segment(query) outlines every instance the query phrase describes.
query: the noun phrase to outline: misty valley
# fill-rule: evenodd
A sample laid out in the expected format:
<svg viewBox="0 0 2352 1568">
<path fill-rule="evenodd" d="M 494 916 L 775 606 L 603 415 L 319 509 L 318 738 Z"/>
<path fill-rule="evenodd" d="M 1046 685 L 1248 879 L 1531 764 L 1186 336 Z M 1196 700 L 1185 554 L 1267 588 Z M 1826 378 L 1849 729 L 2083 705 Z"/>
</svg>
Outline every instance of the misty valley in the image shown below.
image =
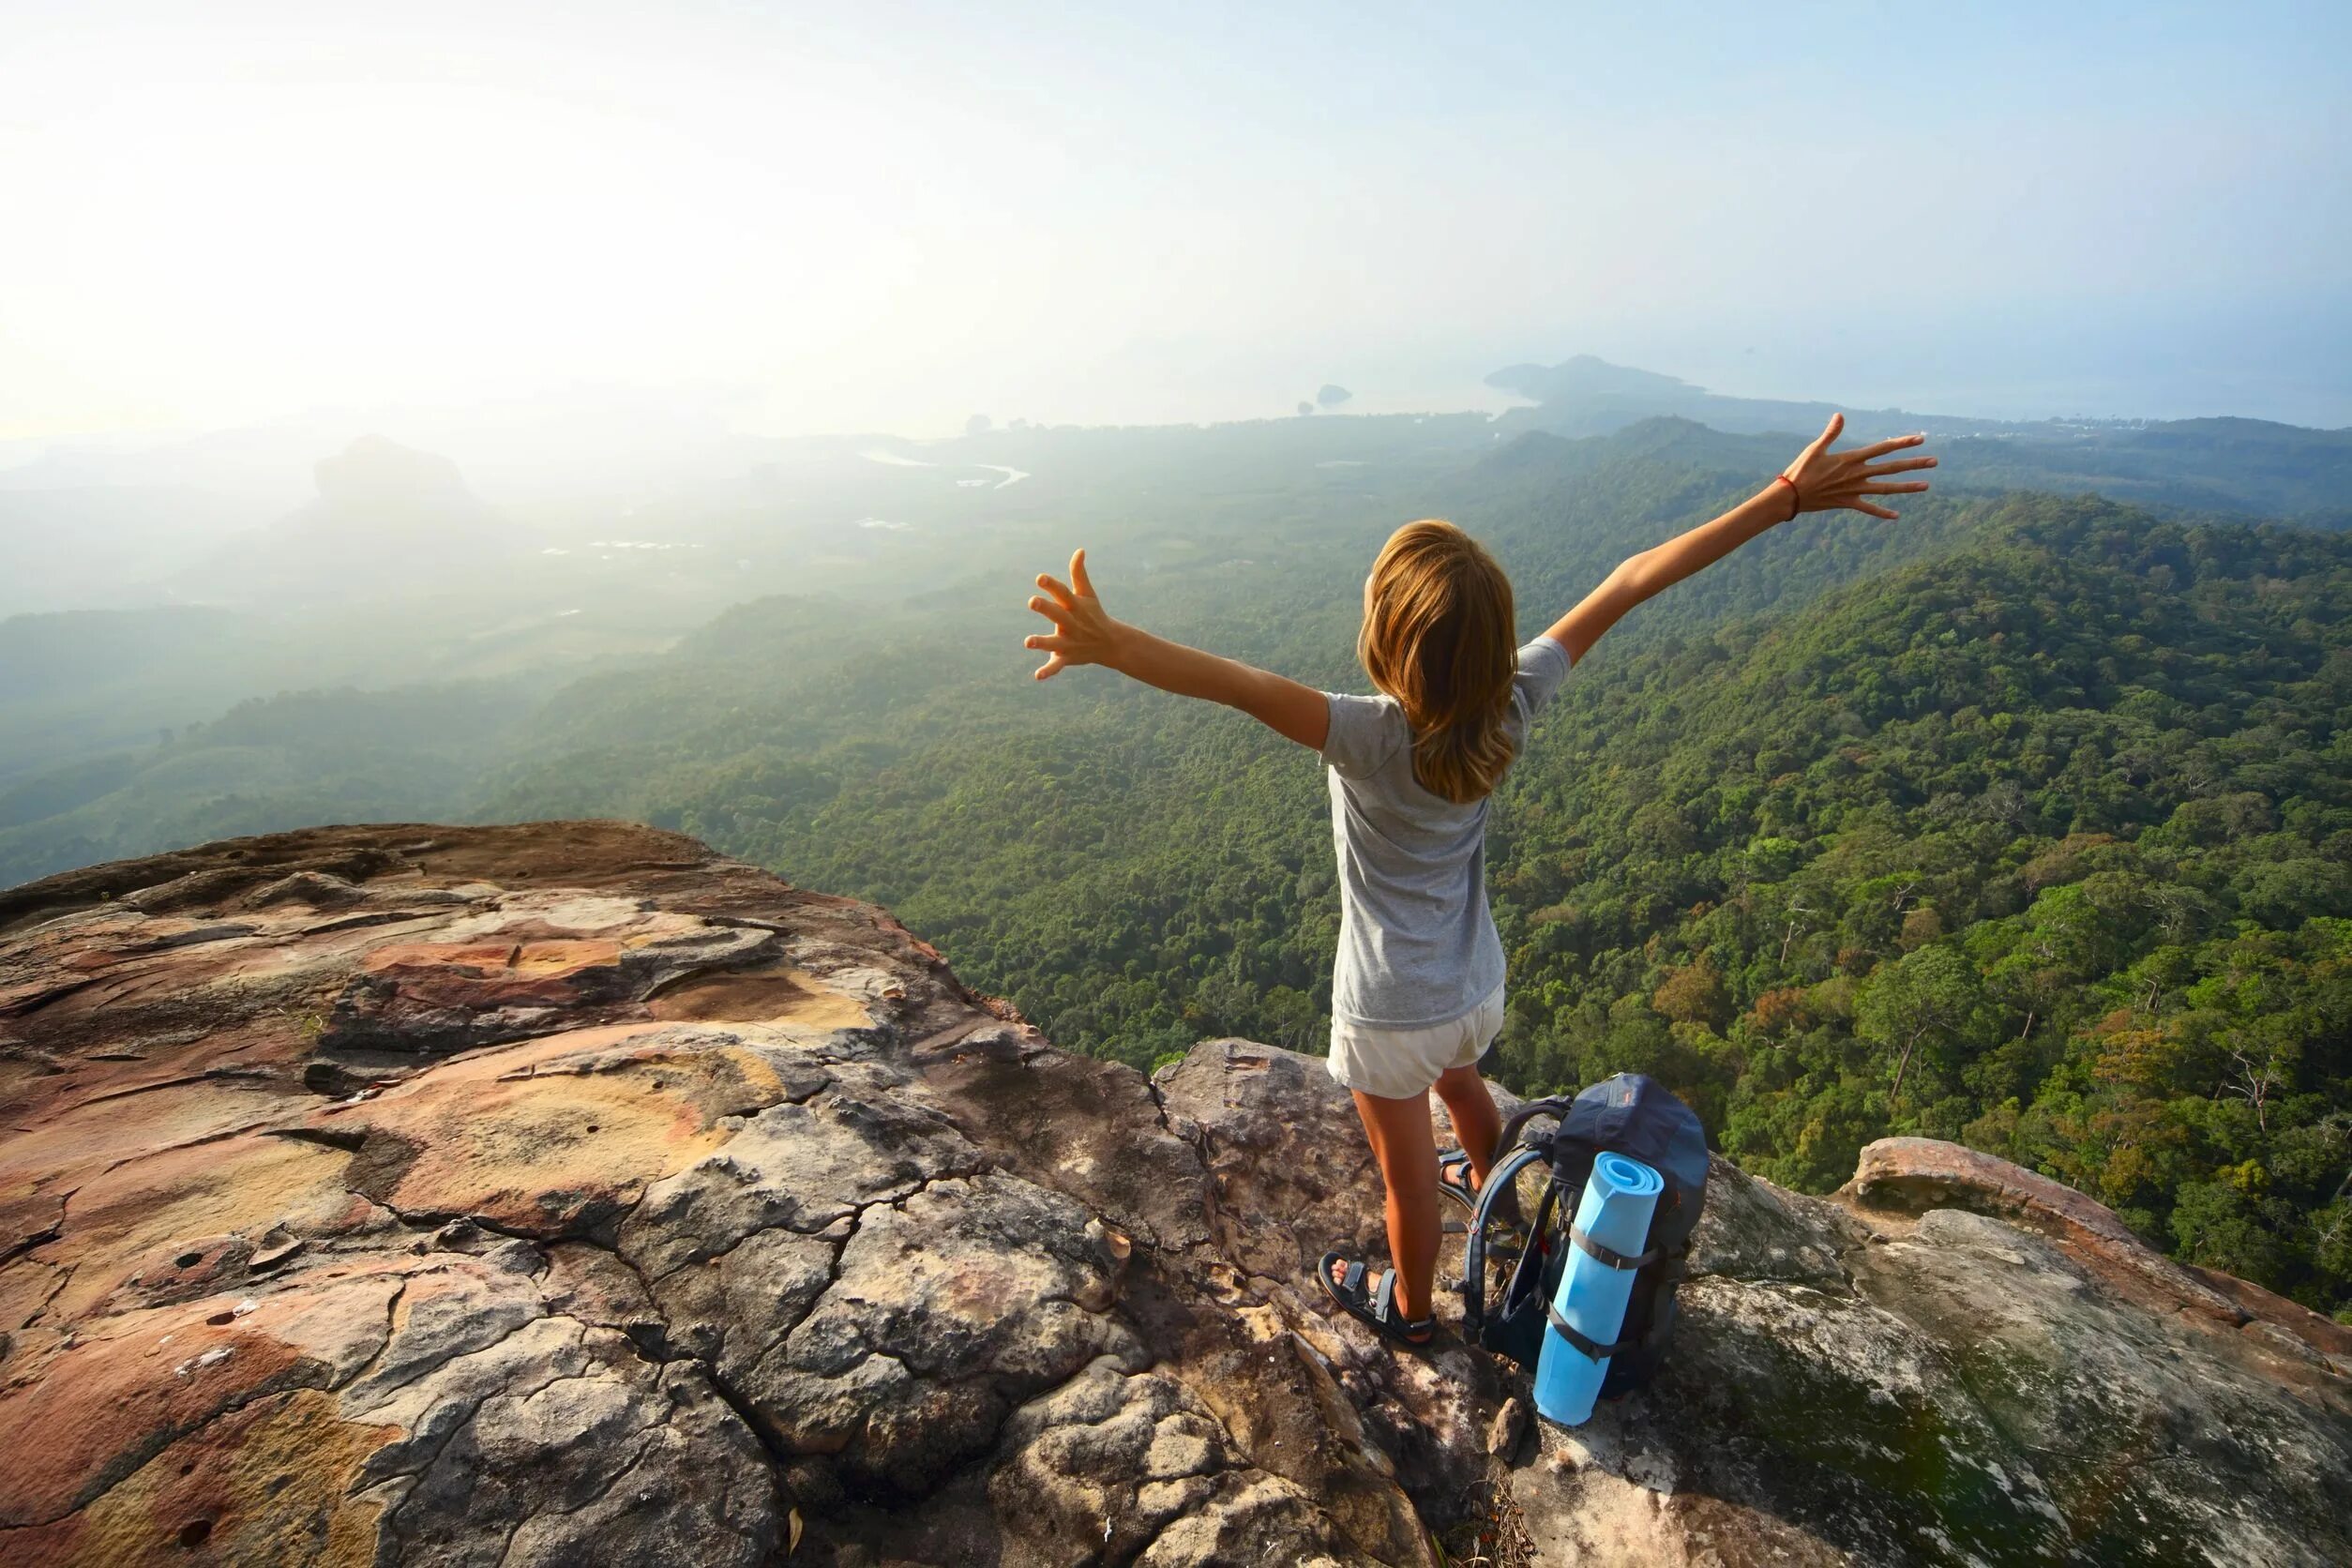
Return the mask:
<svg viewBox="0 0 2352 1568">
<path fill-rule="evenodd" d="M 506 505 L 446 456 L 365 430 L 277 464 L 282 494 L 212 484 L 220 455 L 61 458 L 0 474 L 0 887 L 98 861 L 313 823 L 622 817 L 683 831 L 807 886 L 878 901 L 1063 1046 L 1147 1067 L 1213 1034 L 1321 1049 L 1338 913 L 1319 766 L 1247 720 L 1087 671 L 1035 684 L 1027 585 L 1081 544 L 1114 614 L 1334 690 L 1365 689 L 1352 652 L 1366 562 L 1398 522 L 1451 517 L 1499 555 L 1529 636 L 1620 561 L 1749 493 L 1822 418 L 1827 405 L 1734 399 L 1590 359 L 1498 372 L 1509 413 L 1339 415 L 1168 428 L 988 427 L 954 440 L 723 438 L 608 493 Z M 1486 867 L 1512 977 L 1498 1077 L 1528 1094 L 1638 1070 L 1681 1093 L 1745 1168 L 1812 1192 L 1846 1180 L 1862 1145 L 1892 1131 L 1965 1141 L 2080 1187 L 2164 1249 L 2339 1313 L 2352 1299 L 2352 433 L 2251 421 L 2013 423 L 1886 411 L 1850 415 L 1859 439 L 1925 428 L 1944 460 L 1936 493 L 1892 524 L 1849 513 L 1804 519 L 1642 611 L 1576 670 L 1498 796 Z"/>
</svg>

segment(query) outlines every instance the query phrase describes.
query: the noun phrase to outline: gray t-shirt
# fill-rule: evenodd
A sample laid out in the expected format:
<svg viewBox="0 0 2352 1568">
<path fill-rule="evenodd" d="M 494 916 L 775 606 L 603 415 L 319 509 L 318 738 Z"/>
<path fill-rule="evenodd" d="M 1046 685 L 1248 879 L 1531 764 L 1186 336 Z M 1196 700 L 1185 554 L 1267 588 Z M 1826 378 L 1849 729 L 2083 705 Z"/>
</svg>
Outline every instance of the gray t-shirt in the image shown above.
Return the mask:
<svg viewBox="0 0 2352 1568">
<path fill-rule="evenodd" d="M 1329 729 L 1323 752 L 1332 801 L 1342 915 L 1332 998 L 1337 1023 L 1387 1030 L 1416 1029 L 1451 1021 L 1476 1008 L 1504 979 L 1504 958 L 1488 908 L 1482 855 L 1489 800 L 1459 805 L 1425 790 L 1413 776 L 1410 729 L 1395 698 L 1328 693 Z M 1547 636 L 1520 647 L 1506 729 L 1515 747 L 1523 748 L 1527 728 L 1568 675 L 1571 661 L 1563 646 Z"/>
</svg>

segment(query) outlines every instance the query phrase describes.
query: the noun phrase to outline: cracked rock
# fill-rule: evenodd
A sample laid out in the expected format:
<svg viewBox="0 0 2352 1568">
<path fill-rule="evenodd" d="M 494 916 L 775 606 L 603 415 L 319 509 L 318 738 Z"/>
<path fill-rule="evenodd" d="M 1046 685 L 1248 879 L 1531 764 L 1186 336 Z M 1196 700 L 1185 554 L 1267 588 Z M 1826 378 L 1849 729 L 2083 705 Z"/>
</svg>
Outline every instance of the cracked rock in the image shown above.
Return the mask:
<svg viewBox="0 0 2352 1568">
<path fill-rule="evenodd" d="M 1206 1041 L 1156 1078 L 1059 1053 L 1006 1007 L 975 997 L 886 912 L 790 886 L 676 836 L 618 822 L 322 828 L 90 868 L 0 895 L 0 1551 L 18 1562 L 768 1563 L 1227 1564 L 1648 1563 L 2352 1561 L 2352 1334 L 2245 1284 L 2159 1259 L 2088 1199 L 1954 1146 L 1889 1139 L 1833 1199 L 1799 1198 L 1717 1164 L 1665 1374 L 1572 1433 L 1526 1421 L 1527 1380 L 1447 1334 L 1427 1356 L 1400 1354 L 1330 1311 L 1305 1273 L 1326 1246 L 1379 1253 L 1380 1190 L 1349 1104 L 1316 1060 L 1245 1041 Z"/>
</svg>

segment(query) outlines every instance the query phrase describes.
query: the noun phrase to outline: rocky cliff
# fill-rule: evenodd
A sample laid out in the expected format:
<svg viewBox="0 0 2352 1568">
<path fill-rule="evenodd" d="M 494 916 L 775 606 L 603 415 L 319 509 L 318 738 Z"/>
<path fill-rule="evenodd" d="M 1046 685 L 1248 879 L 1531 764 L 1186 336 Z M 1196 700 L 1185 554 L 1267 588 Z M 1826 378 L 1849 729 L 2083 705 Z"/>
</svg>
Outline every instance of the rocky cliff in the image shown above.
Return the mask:
<svg viewBox="0 0 2352 1568">
<path fill-rule="evenodd" d="M 2352 1560 L 2352 1334 L 2238 1281 L 2185 1270 L 2145 1249 L 2095 1203 L 1952 1145 L 1882 1142 L 1833 1199 L 1796 1197 L 1719 1164 L 1668 1373 L 1575 1433 L 1526 1426 L 1522 1385 L 1455 1338 L 1418 1359 L 1327 1318 L 1305 1271 L 1326 1245 L 1377 1241 L 1379 1195 L 1349 1108 L 1315 1061 L 1244 1041 L 1208 1041 L 1157 1078 L 1060 1053 L 880 910 L 790 887 L 681 837 L 613 823 L 319 829 L 68 874 L 0 897 L 0 1559 L 9 1562 L 1360 1563 L 2205 1561 L 2286 1563 Z"/>
</svg>

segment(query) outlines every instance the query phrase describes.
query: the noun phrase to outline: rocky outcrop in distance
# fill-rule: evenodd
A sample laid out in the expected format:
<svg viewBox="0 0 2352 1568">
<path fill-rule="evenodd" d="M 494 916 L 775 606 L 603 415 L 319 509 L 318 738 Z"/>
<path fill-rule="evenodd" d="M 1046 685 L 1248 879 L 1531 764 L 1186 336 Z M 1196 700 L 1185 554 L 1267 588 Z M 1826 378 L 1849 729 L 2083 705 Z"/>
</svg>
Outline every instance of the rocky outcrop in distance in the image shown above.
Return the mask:
<svg viewBox="0 0 2352 1568">
<path fill-rule="evenodd" d="M 530 535 L 479 502 L 449 459 L 369 434 L 314 465 L 317 496 L 310 503 L 270 525 L 234 535 L 174 580 L 179 588 L 201 596 L 237 604 L 291 596 L 298 601 L 324 596 L 342 600 L 392 586 L 437 581 L 512 556 L 534 543 Z"/>
<path fill-rule="evenodd" d="M 1241 1040 L 1209 1040 L 1155 1077 L 1061 1052 L 882 911 L 789 885 L 676 836 L 612 822 L 317 829 L 97 867 L 0 895 L 0 1557 L 6 1562 L 998 1564 L 2329 1562 L 2352 1560 L 2352 1333 L 2252 1287 L 2163 1259 L 2079 1194 L 1953 1145 L 1887 1139 L 1832 1199 L 1794 1196 L 1718 1162 L 1667 1371 L 1573 1433 L 1527 1421 L 1527 1384 L 1448 1333 L 1427 1357 L 1396 1351 L 1326 1311 L 1307 1271 L 1325 1247 L 1379 1245 L 1380 1192 L 1350 1107 L 1317 1060 Z"/>
</svg>

